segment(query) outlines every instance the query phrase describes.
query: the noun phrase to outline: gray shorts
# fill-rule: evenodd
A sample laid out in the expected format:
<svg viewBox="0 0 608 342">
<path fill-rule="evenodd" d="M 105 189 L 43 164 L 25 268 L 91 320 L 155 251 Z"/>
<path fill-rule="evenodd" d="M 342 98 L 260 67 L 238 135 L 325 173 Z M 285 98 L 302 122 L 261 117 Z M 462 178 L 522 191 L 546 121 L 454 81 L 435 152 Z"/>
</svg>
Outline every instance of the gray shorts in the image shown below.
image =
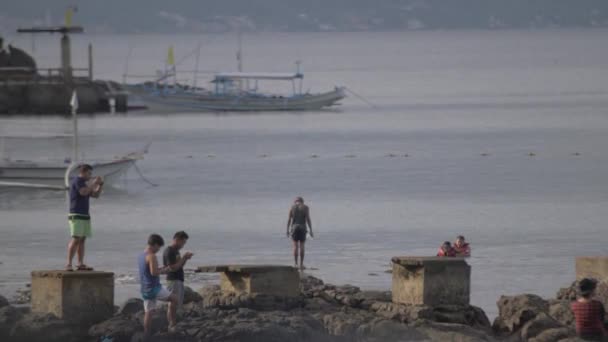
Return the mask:
<svg viewBox="0 0 608 342">
<path fill-rule="evenodd" d="M 164 301 L 166 302 L 169 301 L 169 297 L 171 294 L 170 290 L 164 289 L 166 288 L 161 288 L 154 299 L 144 299 L 144 308 L 145 312 L 147 312 L 152 311 L 156 309 L 157 300 Z"/>
<path fill-rule="evenodd" d="M 177 309 L 179 309 L 182 307 L 184 298 L 184 284 L 182 281 L 176 280 L 170 280 L 168 281 L 167 282 L 167 290 L 169 291 L 177 297 L 178 301 Z"/>
</svg>

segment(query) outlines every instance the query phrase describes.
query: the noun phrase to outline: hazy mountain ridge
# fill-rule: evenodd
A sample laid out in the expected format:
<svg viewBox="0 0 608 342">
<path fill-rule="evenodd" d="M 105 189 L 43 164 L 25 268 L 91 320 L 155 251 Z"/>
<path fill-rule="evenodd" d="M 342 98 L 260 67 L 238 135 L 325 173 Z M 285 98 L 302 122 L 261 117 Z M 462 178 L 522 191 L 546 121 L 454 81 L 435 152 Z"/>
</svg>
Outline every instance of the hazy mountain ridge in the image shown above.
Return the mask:
<svg viewBox="0 0 608 342">
<path fill-rule="evenodd" d="M 77 3 L 79 8 L 73 20 L 87 27 L 89 31 L 106 32 L 220 32 L 231 31 L 238 27 L 251 31 L 359 31 L 421 29 L 480 28 L 523 28 L 608 26 L 608 1 L 602 0 L 371 0 L 225 0 L 221 1 L 197 0 L 162 1 L 158 0 L 137 0 L 123 1 L 115 0 L 93 1 L 34 0 L 0 2 L 0 31 L 12 31 L 17 26 L 61 23 L 64 9 L 70 4 Z"/>
</svg>

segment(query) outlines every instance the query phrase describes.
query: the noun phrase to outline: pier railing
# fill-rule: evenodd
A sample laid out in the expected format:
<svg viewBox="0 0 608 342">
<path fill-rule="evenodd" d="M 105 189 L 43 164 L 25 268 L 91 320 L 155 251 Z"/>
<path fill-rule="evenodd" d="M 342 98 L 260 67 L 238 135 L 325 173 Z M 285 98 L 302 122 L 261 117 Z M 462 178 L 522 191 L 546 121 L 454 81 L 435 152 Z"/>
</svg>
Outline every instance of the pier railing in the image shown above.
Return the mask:
<svg viewBox="0 0 608 342">
<path fill-rule="evenodd" d="M 39 84 L 61 84 L 69 82 L 62 68 L 43 68 L 21 67 L 0 67 L 0 85 L 16 85 Z M 71 80 L 75 82 L 82 82 L 83 80 L 87 80 L 91 81 L 89 77 L 90 73 L 88 68 L 71 68 Z"/>
</svg>

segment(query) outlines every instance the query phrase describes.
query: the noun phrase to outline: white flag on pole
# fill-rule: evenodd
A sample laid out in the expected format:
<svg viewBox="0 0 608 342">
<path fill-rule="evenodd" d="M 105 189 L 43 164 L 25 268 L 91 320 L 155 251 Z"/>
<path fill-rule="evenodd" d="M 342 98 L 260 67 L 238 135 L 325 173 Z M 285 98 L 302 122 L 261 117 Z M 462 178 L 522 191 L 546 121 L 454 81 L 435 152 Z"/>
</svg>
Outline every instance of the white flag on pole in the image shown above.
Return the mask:
<svg viewBox="0 0 608 342">
<path fill-rule="evenodd" d="M 76 90 L 74 90 L 70 101 L 70 105 L 73 111 L 77 111 L 79 106 L 77 94 Z"/>
</svg>

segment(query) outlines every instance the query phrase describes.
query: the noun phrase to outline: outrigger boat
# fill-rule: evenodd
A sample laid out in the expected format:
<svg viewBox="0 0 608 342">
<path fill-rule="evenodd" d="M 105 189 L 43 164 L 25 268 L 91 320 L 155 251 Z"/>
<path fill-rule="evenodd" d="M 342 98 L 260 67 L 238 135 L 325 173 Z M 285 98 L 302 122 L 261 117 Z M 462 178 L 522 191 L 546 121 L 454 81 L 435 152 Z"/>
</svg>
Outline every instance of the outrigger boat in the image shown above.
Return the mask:
<svg viewBox="0 0 608 342">
<path fill-rule="evenodd" d="M 192 86 L 188 86 L 178 83 L 176 66 L 173 47 L 169 47 L 164 71 L 158 71 L 156 80 L 137 84 L 127 84 L 128 70 L 128 58 L 123 82 L 130 93 L 128 101 L 142 102 L 149 111 L 156 112 L 177 112 L 234 111 L 238 112 L 249 111 L 309 111 L 339 105 L 339 101 L 346 97 L 346 88 L 337 86 L 332 90 L 321 93 L 302 92 L 304 75 L 300 70 L 301 61 L 296 61 L 297 69 L 295 73 L 259 73 L 243 72 L 241 35 L 239 30 L 237 56 L 238 72 L 216 73 L 212 81 L 213 91 L 196 86 L 201 44 L 194 50 L 196 57 Z M 287 91 L 287 95 L 260 92 L 259 84 L 268 81 L 275 82 L 279 81 L 291 83 L 291 91 Z M 131 77 L 143 77 L 133 75 Z"/>
<path fill-rule="evenodd" d="M 139 97 L 150 111 L 159 112 L 175 111 L 184 112 L 215 111 L 296 111 L 319 110 L 323 108 L 337 105 L 339 101 L 346 97 L 344 87 L 336 87 L 332 90 L 324 93 L 311 94 L 302 92 L 303 73 L 250 73 L 237 72 L 233 73 L 217 73 L 213 79 L 214 91 L 209 91 L 199 88 L 183 86 L 178 84 L 164 85 L 157 82 L 152 82 L 127 86 L 131 94 Z M 261 81 L 282 81 L 291 82 L 293 92 L 289 95 L 266 94 L 260 92 L 258 87 Z"/>
<path fill-rule="evenodd" d="M 68 187 L 70 178 L 77 174 L 77 166 L 83 163 L 89 163 L 93 168 L 93 175 L 104 177 L 104 182 L 110 185 L 120 178 L 127 170 L 135 165 L 137 161 L 142 159 L 147 152 L 148 146 L 141 150 L 106 160 L 79 160 L 78 155 L 78 132 L 77 117 L 78 101 L 75 91 L 70 104 L 72 108 L 73 134 L 72 158 L 67 158 L 63 160 L 46 160 L 42 161 L 14 160 L 4 157 L 0 158 L 0 186 L 11 187 L 22 187 L 52 189 L 64 189 Z"/>
</svg>

